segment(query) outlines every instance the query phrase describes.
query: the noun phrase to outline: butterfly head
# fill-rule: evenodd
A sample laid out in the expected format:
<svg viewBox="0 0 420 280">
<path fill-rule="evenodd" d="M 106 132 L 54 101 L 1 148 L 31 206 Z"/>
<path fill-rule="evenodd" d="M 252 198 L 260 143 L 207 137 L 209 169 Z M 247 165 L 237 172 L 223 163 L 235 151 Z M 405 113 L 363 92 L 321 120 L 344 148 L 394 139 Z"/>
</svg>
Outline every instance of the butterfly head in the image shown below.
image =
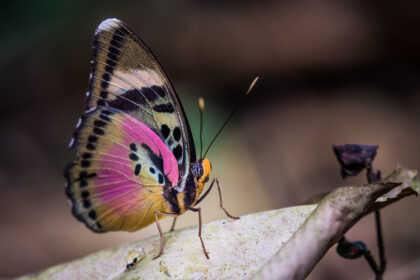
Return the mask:
<svg viewBox="0 0 420 280">
<path fill-rule="evenodd" d="M 192 163 L 191 167 L 191 171 L 193 175 L 197 180 L 199 184 L 199 192 L 201 192 L 202 188 L 203 188 L 205 183 L 209 181 L 209 177 L 211 172 L 211 165 L 208 159 L 204 159 Z"/>
</svg>

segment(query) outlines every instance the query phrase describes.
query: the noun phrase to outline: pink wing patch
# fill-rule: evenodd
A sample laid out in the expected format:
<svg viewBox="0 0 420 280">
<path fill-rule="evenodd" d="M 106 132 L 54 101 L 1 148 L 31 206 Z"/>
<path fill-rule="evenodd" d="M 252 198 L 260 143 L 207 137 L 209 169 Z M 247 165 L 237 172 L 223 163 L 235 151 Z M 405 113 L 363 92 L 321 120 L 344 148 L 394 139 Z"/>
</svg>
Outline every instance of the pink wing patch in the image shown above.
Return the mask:
<svg viewBox="0 0 420 280">
<path fill-rule="evenodd" d="M 131 159 L 130 156 L 139 158 L 139 160 L 143 159 L 145 163 L 147 160 L 139 149 L 145 145 L 155 154 L 163 159 L 163 163 L 164 173 L 172 184 L 172 187 L 176 186 L 179 177 L 177 163 L 175 157 L 158 135 L 145 125 L 136 119 L 127 114 L 123 114 L 117 118 L 114 117 L 114 122 L 119 122 L 117 129 L 121 129 L 121 140 L 113 143 L 113 144 L 102 158 L 103 160 L 100 166 L 105 169 L 113 169 L 121 172 L 121 175 L 128 178 L 133 176 L 133 170 L 130 168 L 125 168 L 127 162 L 126 159 Z M 136 146 L 135 151 L 134 150 L 133 142 Z M 127 149 L 131 149 L 130 153 Z M 120 156 L 124 159 L 119 159 Z M 127 151 L 129 156 L 127 157 Z"/>
<path fill-rule="evenodd" d="M 132 133 L 134 138 L 140 142 L 138 143 L 144 143 L 149 146 L 154 153 L 159 155 L 160 154 L 163 159 L 163 165 L 165 174 L 172 183 L 172 186 L 175 187 L 178 182 L 178 165 L 176 160 L 173 154 L 166 145 L 160 138 L 160 137 L 144 124 L 129 115 L 126 114 L 127 120 L 123 125 L 123 129 Z"/>
</svg>

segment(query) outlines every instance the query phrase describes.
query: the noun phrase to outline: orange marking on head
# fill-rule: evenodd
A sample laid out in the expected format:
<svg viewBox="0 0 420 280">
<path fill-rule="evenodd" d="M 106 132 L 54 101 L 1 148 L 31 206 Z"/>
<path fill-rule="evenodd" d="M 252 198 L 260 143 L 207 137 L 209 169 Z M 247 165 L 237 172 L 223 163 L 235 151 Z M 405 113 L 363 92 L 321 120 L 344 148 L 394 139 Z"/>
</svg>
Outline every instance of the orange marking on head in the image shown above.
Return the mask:
<svg viewBox="0 0 420 280">
<path fill-rule="evenodd" d="M 197 198 L 201 193 L 203 189 L 205 184 L 208 182 L 210 174 L 211 174 L 211 165 L 208 159 L 203 159 L 202 162 L 203 169 L 203 173 L 201 177 L 199 178 L 198 182 L 199 184 L 197 192 Z"/>
</svg>

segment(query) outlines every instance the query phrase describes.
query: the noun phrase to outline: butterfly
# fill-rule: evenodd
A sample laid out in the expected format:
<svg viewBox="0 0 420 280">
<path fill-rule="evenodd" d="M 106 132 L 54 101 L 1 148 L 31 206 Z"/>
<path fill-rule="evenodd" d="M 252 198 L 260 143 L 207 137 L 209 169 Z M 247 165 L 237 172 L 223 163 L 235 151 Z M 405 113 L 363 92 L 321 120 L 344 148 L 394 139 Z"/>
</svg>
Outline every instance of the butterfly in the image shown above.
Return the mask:
<svg viewBox="0 0 420 280">
<path fill-rule="evenodd" d="M 136 231 L 156 222 L 160 235 L 160 250 L 156 258 L 162 254 L 164 237 L 158 220 L 167 216 L 174 217 L 174 225 L 177 217 L 188 210 L 197 212 L 199 217 L 199 236 L 205 256 L 209 259 L 201 234 L 201 208 L 196 206 L 209 192 L 216 182 L 221 197 L 219 181 L 215 178 L 206 192 L 202 195 L 203 188 L 208 181 L 212 167 L 208 159 L 202 158 L 197 159 L 195 147 L 190 127 L 179 98 L 167 75 L 152 52 L 140 38 L 123 21 L 113 18 L 102 21 L 95 31 L 92 67 L 86 99 L 85 111 L 78 122 L 70 146 L 77 150 L 77 159 L 65 169 L 66 193 L 71 202 L 73 215 L 94 232 L 123 231 Z M 238 219 L 227 212 L 221 203 L 221 207 L 230 218 Z M 204 109 L 204 101 L 200 100 L 201 115 Z"/>
</svg>

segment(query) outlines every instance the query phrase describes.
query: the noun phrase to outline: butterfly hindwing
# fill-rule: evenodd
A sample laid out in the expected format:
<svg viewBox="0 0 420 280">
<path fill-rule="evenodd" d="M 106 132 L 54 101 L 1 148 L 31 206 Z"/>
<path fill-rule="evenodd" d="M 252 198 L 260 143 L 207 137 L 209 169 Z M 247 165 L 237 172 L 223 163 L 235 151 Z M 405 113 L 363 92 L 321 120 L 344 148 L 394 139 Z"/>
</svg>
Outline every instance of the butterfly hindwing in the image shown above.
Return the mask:
<svg viewBox="0 0 420 280">
<path fill-rule="evenodd" d="M 188 123 L 179 100 L 171 83 L 156 58 L 149 49 L 135 33 L 124 23 L 116 19 L 109 19 L 102 22 L 95 31 L 94 50 L 94 57 L 87 100 L 86 109 L 105 106 L 123 111 L 137 119 L 154 131 L 166 144 L 176 158 L 180 175 L 179 187 L 182 189 L 188 174 L 189 163 L 195 160 L 195 148 Z"/>
<path fill-rule="evenodd" d="M 178 166 L 175 158 L 172 153 L 156 133 L 138 120 L 128 114 L 112 108 L 100 107 L 86 112 L 79 123 L 74 136 L 74 145 L 77 149 L 78 160 L 69 167 L 66 172 L 67 184 L 66 192 L 72 203 L 73 214 L 93 230 L 99 232 L 118 230 L 134 231 L 149 224 L 154 221 L 154 210 L 169 211 L 169 205 L 162 195 L 174 188 L 178 181 Z"/>
</svg>

